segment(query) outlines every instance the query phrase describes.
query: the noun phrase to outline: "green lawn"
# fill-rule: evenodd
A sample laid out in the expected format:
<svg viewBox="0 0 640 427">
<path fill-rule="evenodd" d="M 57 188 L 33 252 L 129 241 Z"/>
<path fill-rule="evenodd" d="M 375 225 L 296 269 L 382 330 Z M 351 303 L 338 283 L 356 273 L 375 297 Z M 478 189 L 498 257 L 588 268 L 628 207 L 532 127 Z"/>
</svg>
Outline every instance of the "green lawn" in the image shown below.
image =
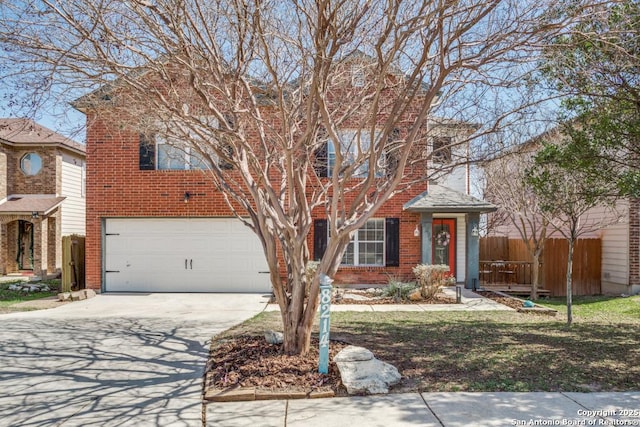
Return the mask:
<svg viewBox="0 0 640 427">
<path fill-rule="evenodd" d="M 627 298 L 593 298 L 577 300 L 573 327 L 566 327 L 566 313 L 562 312 L 555 317 L 507 312 L 335 312 L 331 316 L 331 338 L 370 348 L 377 357 L 398 367 L 403 377 L 402 383 L 393 390 L 397 392 L 417 391 L 616 391 L 640 389 L 640 297 Z M 225 337 L 244 334 L 260 335 L 267 329 L 281 330 L 279 312 L 269 312 L 260 315 L 226 332 Z M 561 302 L 547 300 L 544 304 L 562 311 Z"/>
<path fill-rule="evenodd" d="M 628 297 L 594 296 L 572 297 L 572 311 L 574 318 L 585 321 L 614 323 L 619 322 L 640 322 L 640 296 Z M 558 310 L 561 316 L 566 317 L 566 298 L 552 298 L 547 300 L 538 300 L 537 303 Z"/>
</svg>

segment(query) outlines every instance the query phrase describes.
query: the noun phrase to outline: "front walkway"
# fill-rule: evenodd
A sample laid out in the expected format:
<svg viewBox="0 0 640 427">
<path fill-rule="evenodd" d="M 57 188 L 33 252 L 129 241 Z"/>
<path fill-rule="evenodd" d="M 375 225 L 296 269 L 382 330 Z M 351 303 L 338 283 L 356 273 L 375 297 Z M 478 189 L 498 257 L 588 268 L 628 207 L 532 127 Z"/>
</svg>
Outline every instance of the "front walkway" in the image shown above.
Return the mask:
<svg viewBox="0 0 640 427">
<path fill-rule="evenodd" d="M 374 311 L 379 312 L 410 311 L 416 312 L 425 311 L 513 311 L 515 310 L 490 299 L 485 298 L 467 289 L 462 288 L 462 304 L 373 304 L 369 305 L 365 304 L 331 304 L 331 311 Z M 455 299 L 455 287 L 447 287 L 442 290 L 445 294 Z M 278 304 L 269 304 L 264 311 L 279 311 Z"/>
</svg>

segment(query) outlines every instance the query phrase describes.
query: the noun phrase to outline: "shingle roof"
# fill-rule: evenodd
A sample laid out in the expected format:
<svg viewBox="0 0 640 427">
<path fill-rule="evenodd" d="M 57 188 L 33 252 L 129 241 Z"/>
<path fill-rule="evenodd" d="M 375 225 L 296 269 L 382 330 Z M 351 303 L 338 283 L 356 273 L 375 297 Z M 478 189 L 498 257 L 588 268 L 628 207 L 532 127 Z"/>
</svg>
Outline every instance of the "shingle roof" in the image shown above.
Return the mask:
<svg viewBox="0 0 640 427">
<path fill-rule="evenodd" d="M 80 153 L 85 153 L 85 145 L 76 142 L 37 123 L 32 120 L 24 118 L 0 118 L 0 141 L 17 145 L 56 145 L 66 147 Z"/>
<path fill-rule="evenodd" d="M 31 197 L 28 196 L 24 197 L 14 197 L 1 204 L 0 205 L 0 215 L 15 214 L 29 214 L 36 212 L 41 215 L 45 215 L 47 214 L 65 200 L 65 197 Z"/>
<path fill-rule="evenodd" d="M 488 202 L 437 184 L 429 184 L 429 189 L 406 203 L 403 208 L 410 211 L 446 213 L 491 212 L 497 210 L 496 206 Z"/>
</svg>

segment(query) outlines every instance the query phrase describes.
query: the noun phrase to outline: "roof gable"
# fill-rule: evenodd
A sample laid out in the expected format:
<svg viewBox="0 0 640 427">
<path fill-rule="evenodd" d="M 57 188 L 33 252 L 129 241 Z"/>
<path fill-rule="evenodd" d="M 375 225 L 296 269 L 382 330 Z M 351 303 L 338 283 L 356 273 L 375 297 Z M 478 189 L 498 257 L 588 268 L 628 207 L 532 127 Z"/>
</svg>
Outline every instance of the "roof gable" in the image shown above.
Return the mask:
<svg viewBox="0 0 640 427">
<path fill-rule="evenodd" d="M 407 202 L 403 207 L 403 210 L 423 212 L 438 212 L 457 213 L 480 212 L 489 212 L 497 210 L 496 206 L 488 202 L 437 184 L 429 184 L 429 189 Z"/>
<path fill-rule="evenodd" d="M 70 139 L 50 129 L 38 124 L 32 120 L 24 118 L 2 118 L 0 121 L 0 142 L 12 145 L 18 145 L 27 146 L 32 145 L 37 146 L 50 145 L 63 147 L 81 154 L 85 153 L 85 146 Z"/>
</svg>

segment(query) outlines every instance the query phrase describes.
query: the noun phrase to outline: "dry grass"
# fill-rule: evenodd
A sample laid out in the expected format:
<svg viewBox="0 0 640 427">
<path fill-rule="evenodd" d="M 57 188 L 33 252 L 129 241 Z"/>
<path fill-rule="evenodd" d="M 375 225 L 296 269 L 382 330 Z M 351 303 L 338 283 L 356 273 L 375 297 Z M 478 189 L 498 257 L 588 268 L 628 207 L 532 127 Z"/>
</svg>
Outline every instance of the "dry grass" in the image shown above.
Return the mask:
<svg viewBox="0 0 640 427">
<path fill-rule="evenodd" d="M 403 376 L 402 383 L 391 391 L 614 391 L 637 390 L 640 381 L 640 296 L 622 300 L 609 298 L 605 304 L 593 302 L 588 309 L 577 309 L 573 326 L 567 329 L 562 312 L 555 317 L 506 312 L 333 312 L 331 322 L 331 337 L 369 348 L 378 358 L 397 366 Z M 266 329 L 281 330 L 279 312 L 262 314 L 228 331 L 219 338 L 229 339 L 244 335 L 262 335 Z"/>
</svg>

